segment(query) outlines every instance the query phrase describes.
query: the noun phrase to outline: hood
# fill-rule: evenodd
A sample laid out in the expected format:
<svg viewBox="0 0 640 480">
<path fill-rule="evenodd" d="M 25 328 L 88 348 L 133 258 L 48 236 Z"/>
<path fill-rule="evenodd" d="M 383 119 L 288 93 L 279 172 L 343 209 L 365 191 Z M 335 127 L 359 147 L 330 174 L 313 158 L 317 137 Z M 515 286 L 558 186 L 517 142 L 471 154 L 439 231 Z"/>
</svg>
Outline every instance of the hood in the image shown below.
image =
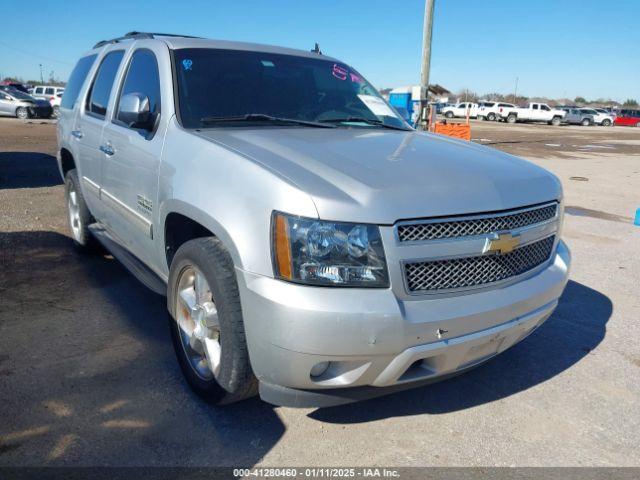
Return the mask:
<svg viewBox="0 0 640 480">
<path fill-rule="evenodd" d="M 199 136 L 231 149 L 277 173 L 311 196 L 321 219 L 386 224 L 403 219 L 453 215 L 494 211 L 532 205 L 561 197 L 561 186 L 556 177 L 547 171 L 526 161 L 490 148 L 433 134 L 376 129 L 354 128 L 323 129 L 319 128 L 271 127 L 253 128 L 231 127 L 199 131 Z M 295 204 L 289 211 L 295 214 Z"/>
</svg>

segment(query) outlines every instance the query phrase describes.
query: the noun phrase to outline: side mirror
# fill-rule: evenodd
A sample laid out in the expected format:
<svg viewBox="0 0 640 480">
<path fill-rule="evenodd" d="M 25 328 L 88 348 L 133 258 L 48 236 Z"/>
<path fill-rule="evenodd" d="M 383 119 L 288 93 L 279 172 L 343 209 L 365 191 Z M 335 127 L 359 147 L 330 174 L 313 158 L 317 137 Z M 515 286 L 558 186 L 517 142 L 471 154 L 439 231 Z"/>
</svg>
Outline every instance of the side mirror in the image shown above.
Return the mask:
<svg viewBox="0 0 640 480">
<path fill-rule="evenodd" d="M 131 93 L 123 96 L 120 101 L 118 114 L 117 118 L 131 128 L 135 128 L 149 130 L 153 128 L 153 117 L 150 111 L 150 102 L 148 97 L 140 93 Z"/>
</svg>

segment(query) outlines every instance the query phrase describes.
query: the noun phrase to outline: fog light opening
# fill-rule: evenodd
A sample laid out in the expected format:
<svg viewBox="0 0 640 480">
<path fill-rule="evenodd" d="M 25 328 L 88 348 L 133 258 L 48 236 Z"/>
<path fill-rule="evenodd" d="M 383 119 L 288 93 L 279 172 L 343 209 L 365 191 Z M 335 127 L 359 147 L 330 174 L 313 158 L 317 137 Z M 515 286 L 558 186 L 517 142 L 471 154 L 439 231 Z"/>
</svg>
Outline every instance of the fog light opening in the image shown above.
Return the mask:
<svg viewBox="0 0 640 480">
<path fill-rule="evenodd" d="M 330 362 L 320 362 L 311 368 L 310 372 L 310 376 L 313 377 L 318 377 L 325 373 L 329 367 L 330 366 Z"/>
</svg>

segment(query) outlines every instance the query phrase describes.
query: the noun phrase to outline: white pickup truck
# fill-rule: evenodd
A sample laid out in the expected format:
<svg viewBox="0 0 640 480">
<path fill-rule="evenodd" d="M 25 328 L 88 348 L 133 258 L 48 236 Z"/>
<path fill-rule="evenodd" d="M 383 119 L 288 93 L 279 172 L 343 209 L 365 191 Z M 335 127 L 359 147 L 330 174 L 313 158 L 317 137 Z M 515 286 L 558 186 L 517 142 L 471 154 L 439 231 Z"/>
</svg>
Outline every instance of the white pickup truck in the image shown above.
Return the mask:
<svg viewBox="0 0 640 480">
<path fill-rule="evenodd" d="M 525 107 L 504 108 L 500 113 L 501 117 L 509 123 L 524 122 L 545 122 L 551 125 L 557 126 L 561 124 L 566 113 L 565 111 L 552 108 L 548 104 L 532 102 Z"/>
</svg>

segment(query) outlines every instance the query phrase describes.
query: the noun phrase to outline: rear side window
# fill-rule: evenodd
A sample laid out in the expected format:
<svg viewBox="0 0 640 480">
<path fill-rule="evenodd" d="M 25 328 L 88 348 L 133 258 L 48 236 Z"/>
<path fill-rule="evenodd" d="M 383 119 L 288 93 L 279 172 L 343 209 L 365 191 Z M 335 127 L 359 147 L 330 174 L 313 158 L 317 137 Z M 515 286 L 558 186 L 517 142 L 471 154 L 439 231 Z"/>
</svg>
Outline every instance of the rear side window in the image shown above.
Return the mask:
<svg viewBox="0 0 640 480">
<path fill-rule="evenodd" d="M 114 80 L 124 54 L 124 50 L 120 50 L 110 52 L 105 56 L 100 66 L 96 75 L 87 101 L 86 110 L 96 116 L 103 118 L 105 117 L 109 99 L 113 86 Z"/>
<path fill-rule="evenodd" d="M 132 56 L 120 94 L 120 98 L 125 95 L 133 93 L 137 93 L 146 96 L 149 100 L 149 112 L 154 119 L 160 114 L 160 86 L 158 66 L 155 55 L 150 50 L 144 49 L 139 49 Z M 118 100 L 118 113 L 115 117 L 120 120 L 119 106 L 120 100 Z"/>
<path fill-rule="evenodd" d="M 54 95 L 55 89 L 50 87 L 45 89 L 45 94 L 48 95 Z"/>
<path fill-rule="evenodd" d="M 78 61 L 69 78 L 61 103 L 61 108 L 72 109 L 87 76 L 95 60 L 97 55 L 93 54 L 82 58 Z"/>
</svg>

